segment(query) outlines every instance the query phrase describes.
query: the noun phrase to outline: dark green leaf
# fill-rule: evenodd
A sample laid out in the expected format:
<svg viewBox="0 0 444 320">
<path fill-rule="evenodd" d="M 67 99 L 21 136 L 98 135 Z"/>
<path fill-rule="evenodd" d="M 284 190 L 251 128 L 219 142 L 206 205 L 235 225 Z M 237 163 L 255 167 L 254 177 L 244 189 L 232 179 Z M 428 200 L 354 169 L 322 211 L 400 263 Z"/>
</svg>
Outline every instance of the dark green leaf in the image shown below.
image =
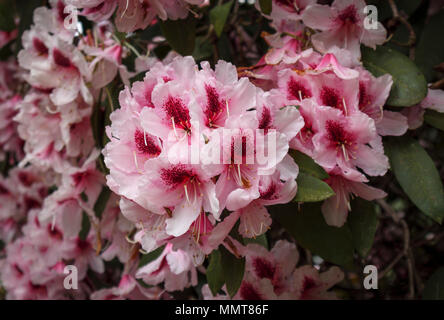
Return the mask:
<svg viewBox="0 0 444 320">
<path fill-rule="evenodd" d="M 424 119 L 426 123 L 440 130 L 444 131 L 444 113 L 440 113 L 433 110 L 427 110 L 424 115 Z"/>
<path fill-rule="evenodd" d="M 83 212 L 82 215 L 82 220 L 81 229 L 78 236 L 82 240 L 86 240 L 87 237 L 91 228 L 91 225 L 89 217 L 86 213 L 87 212 Z"/>
<path fill-rule="evenodd" d="M 14 6 L 13 1 L 9 0 L 4 0 L 0 1 L 0 30 L 3 31 L 9 32 L 17 28 L 14 20 Z"/>
<path fill-rule="evenodd" d="M 416 49 L 416 61 L 427 78 L 431 83 L 435 78 L 436 73 L 433 68 L 444 61 L 444 41 L 442 41 L 442 33 L 444 29 L 444 8 L 440 13 L 432 17 L 429 22 L 425 26 Z"/>
<path fill-rule="evenodd" d="M 441 267 L 432 275 L 426 283 L 424 289 L 422 298 L 428 300 L 444 300 L 444 267 Z"/>
<path fill-rule="evenodd" d="M 311 175 L 319 179 L 324 180 L 329 178 L 329 176 L 324 169 L 315 162 L 312 158 L 301 152 L 293 149 L 292 148 L 289 152 L 289 153 L 293 158 L 299 167 L 300 172 L 303 172 Z"/>
<path fill-rule="evenodd" d="M 373 75 L 378 76 L 386 74 L 391 74 L 393 78 L 393 84 L 387 104 L 392 106 L 405 107 L 416 105 L 424 99 L 427 93 L 427 83 L 424 76 L 417 66 L 407 57 L 399 52 L 389 48 L 378 46 L 376 50 L 366 47 L 362 47 L 362 60 L 364 65 Z"/>
<path fill-rule="evenodd" d="M 244 245 L 253 244 L 258 244 L 266 248 L 267 249 L 269 248 L 268 243 L 267 236 L 266 238 L 266 233 L 263 234 L 254 238 L 243 238 L 243 241 Z"/>
<path fill-rule="evenodd" d="M 292 235 L 299 245 L 313 252 L 329 262 L 348 267 L 352 266 L 354 249 L 352 233 L 347 225 L 340 228 L 328 226 L 325 221 L 320 209 L 320 204 L 303 204 L 299 212 L 297 205 L 290 203 L 290 204 L 270 206 L 268 209 L 272 214 L 273 218 L 275 219 Z"/>
<path fill-rule="evenodd" d="M 194 49 L 193 56 L 196 61 L 201 61 L 205 59 L 207 59 L 212 56 L 213 51 L 213 47 L 209 41 L 207 41 L 207 37 L 197 37 L 196 40 L 196 44 Z"/>
<path fill-rule="evenodd" d="M 272 9 L 272 0 L 259 0 L 260 7 L 262 12 L 266 15 L 269 15 L 271 13 Z"/>
<path fill-rule="evenodd" d="M 299 202 L 315 202 L 322 201 L 329 198 L 335 194 L 332 188 L 326 183 L 321 180 L 303 172 L 300 172 L 297 178 L 298 190 L 296 196 L 292 201 Z"/>
<path fill-rule="evenodd" d="M 223 276 L 224 274 L 222 267 L 221 258 L 221 254 L 219 250 L 214 250 L 211 254 L 209 260 L 209 265 L 206 271 L 206 276 L 208 284 L 213 296 L 216 296 L 221 289 L 225 281 Z"/>
<path fill-rule="evenodd" d="M 424 213 L 439 223 L 441 223 L 444 216 L 444 189 L 438 172 L 432 160 L 424 149 L 420 146 L 418 142 L 408 137 L 403 137 L 387 141 L 385 150 L 390 160 L 391 167 L 396 177 L 402 188 L 417 207 Z"/>
<path fill-rule="evenodd" d="M 175 51 L 184 56 L 193 54 L 195 43 L 195 28 L 196 20 L 190 14 L 187 19 L 177 20 L 173 20 L 161 21 L 160 25 L 162 33 L 170 45 Z"/>
<path fill-rule="evenodd" d="M 371 202 L 358 198 L 351 202 L 352 211 L 348 217 L 348 224 L 352 233 L 353 240 L 354 246 L 356 250 L 362 257 L 366 257 L 373 244 L 374 237 L 378 224 L 378 217 L 375 211 L 375 207 Z"/>
<path fill-rule="evenodd" d="M 147 254 L 142 255 L 139 261 L 139 265 L 138 267 L 140 268 L 153 261 L 159 257 L 162 253 L 165 247 L 166 246 L 162 246 L 154 250 Z"/>
<path fill-rule="evenodd" d="M 232 0 L 222 5 L 219 5 L 210 10 L 210 20 L 214 27 L 215 32 L 218 37 L 222 34 L 225 24 L 233 3 L 233 0 Z"/>
<path fill-rule="evenodd" d="M 225 247 L 221 246 L 220 248 L 221 256 L 221 261 L 223 273 L 223 276 L 225 280 L 226 288 L 231 298 L 236 294 L 239 289 L 243 279 L 245 268 L 245 258 L 237 258 L 228 251 Z"/>
<path fill-rule="evenodd" d="M 98 198 L 94 206 L 94 211 L 96 216 L 100 219 L 102 216 L 103 212 L 105 209 L 111 194 L 111 193 L 110 189 L 106 186 L 103 186 Z"/>
</svg>

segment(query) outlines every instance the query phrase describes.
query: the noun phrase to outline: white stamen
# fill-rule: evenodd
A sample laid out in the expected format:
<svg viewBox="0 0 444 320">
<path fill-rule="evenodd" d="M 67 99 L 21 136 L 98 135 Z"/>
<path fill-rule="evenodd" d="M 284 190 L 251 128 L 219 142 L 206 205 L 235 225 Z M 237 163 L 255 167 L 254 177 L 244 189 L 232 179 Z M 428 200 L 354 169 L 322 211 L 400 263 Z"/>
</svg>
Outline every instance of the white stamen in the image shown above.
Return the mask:
<svg viewBox="0 0 444 320">
<path fill-rule="evenodd" d="M 187 199 L 187 202 L 190 203 L 189 195 L 188 194 L 187 185 L 184 185 L 185 194 Z"/>
<path fill-rule="evenodd" d="M 303 99 L 302 96 L 301 90 L 298 91 L 300 101 L 302 102 Z"/>
<path fill-rule="evenodd" d="M 345 160 L 348 161 L 349 161 L 349 158 L 344 144 L 341 145 L 341 146 Z"/>
<path fill-rule="evenodd" d="M 345 100 L 343 97 L 343 104 L 346 116 L 348 116 L 348 112 Z"/>
<path fill-rule="evenodd" d="M 146 147 L 147 145 L 146 132 L 144 129 L 144 141 Z"/>
<path fill-rule="evenodd" d="M 228 101 L 226 101 L 226 106 L 227 116 L 229 117 L 230 116 L 229 109 Z"/>
</svg>

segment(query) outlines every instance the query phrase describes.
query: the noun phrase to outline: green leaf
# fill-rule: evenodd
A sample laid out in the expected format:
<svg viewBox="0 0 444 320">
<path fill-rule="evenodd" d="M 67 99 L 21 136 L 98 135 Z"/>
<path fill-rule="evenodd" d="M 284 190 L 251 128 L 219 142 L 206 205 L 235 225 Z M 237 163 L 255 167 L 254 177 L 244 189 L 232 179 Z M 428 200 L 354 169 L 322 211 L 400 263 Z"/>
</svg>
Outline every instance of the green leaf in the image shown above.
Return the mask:
<svg viewBox="0 0 444 320">
<path fill-rule="evenodd" d="M 196 40 L 196 44 L 192 55 L 196 61 L 201 61 L 208 58 L 212 56 L 213 50 L 213 48 L 210 42 L 206 40 L 208 38 L 206 37 L 197 37 Z"/>
<path fill-rule="evenodd" d="M 226 249 L 222 246 L 220 247 L 221 257 L 221 263 L 223 272 L 223 276 L 225 280 L 226 288 L 231 298 L 236 294 L 239 289 L 242 282 L 245 270 L 245 258 L 237 258 L 233 255 Z"/>
<path fill-rule="evenodd" d="M 433 274 L 432 275 L 426 283 L 425 286 L 422 297 L 422 299 L 429 300 L 444 300 L 444 267 L 441 267 Z"/>
<path fill-rule="evenodd" d="M 269 248 L 268 243 L 267 236 L 266 238 L 266 233 L 263 234 L 254 238 L 243 238 L 242 242 L 243 240 L 244 245 L 253 244 L 258 244 L 266 248 L 267 249 Z"/>
<path fill-rule="evenodd" d="M 210 20 L 214 27 L 215 32 L 218 38 L 219 37 L 220 37 L 223 31 L 225 24 L 233 3 L 233 0 L 232 0 L 222 5 L 219 5 L 210 10 Z"/>
<path fill-rule="evenodd" d="M 347 267 L 351 267 L 353 262 L 353 256 L 354 250 L 352 234 L 347 224 L 340 228 L 329 226 L 326 223 L 320 209 L 320 204 L 303 204 L 299 212 L 297 206 L 293 203 L 282 205 L 269 206 L 268 208 L 274 218 L 292 235 L 299 245 L 309 250 L 330 262 Z"/>
<path fill-rule="evenodd" d="M 4 0 L 0 1 L 0 30 L 3 31 L 9 32 L 17 28 L 14 20 L 14 9 L 13 11 L 14 6 L 13 2 L 10 0 Z"/>
<path fill-rule="evenodd" d="M 196 31 L 195 29 L 196 21 L 191 15 L 186 19 L 176 20 L 172 20 L 160 21 L 160 25 L 163 36 L 165 37 L 169 44 L 175 51 L 184 56 L 193 54 L 195 43 L 195 35 Z"/>
<path fill-rule="evenodd" d="M 444 113 L 440 113 L 436 111 L 432 110 L 427 110 L 424 115 L 424 119 L 426 123 L 440 130 L 444 131 Z"/>
<path fill-rule="evenodd" d="M 349 215 L 347 222 L 352 234 L 354 246 L 356 250 L 362 257 L 366 257 L 372 246 L 378 223 L 378 217 L 375 211 L 375 207 L 371 202 L 358 198 L 353 200 L 351 205 L 352 211 Z"/>
<path fill-rule="evenodd" d="M 387 104 L 391 106 L 406 107 L 416 105 L 424 99 L 427 93 L 427 83 L 425 77 L 419 69 L 409 58 L 395 50 L 386 47 L 378 46 L 376 50 L 366 47 L 362 47 L 362 60 L 365 67 L 375 76 L 381 76 L 385 74 L 391 74 L 393 78 L 393 84 Z"/>
<path fill-rule="evenodd" d="M 140 268 L 144 266 L 158 258 L 162 253 L 165 247 L 166 246 L 162 246 L 152 251 L 147 254 L 142 255 L 139 261 L 139 265 L 138 267 Z"/>
<path fill-rule="evenodd" d="M 82 226 L 78 236 L 82 240 L 86 240 L 87 237 L 91 228 L 91 225 L 89 217 L 86 213 L 87 212 L 83 212 L 82 215 L 82 222 L 81 226 Z"/>
<path fill-rule="evenodd" d="M 297 178 L 298 190 L 296 196 L 293 200 L 295 202 L 315 202 L 322 201 L 329 198 L 335 194 L 332 188 L 326 183 L 321 180 L 303 172 L 300 172 Z"/>
<path fill-rule="evenodd" d="M 219 250 L 214 250 L 211 254 L 209 260 L 209 265 L 206 271 L 206 276 L 208 284 L 213 296 L 216 296 L 221 289 L 225 281 L 223 275 L 224 273 L 222 267 L 221 258 L 221 254 Z"/>
<path fill-rule="evenodd" d="M 444 61 L 444 41 L 442 41 L 442 32 L 444 29 L 444 8 L 441 12 L 433 16 L 425 26 L 416 49 L 416 61 L 425 75 L 428 81 L 432 82 L 436 77 L 436 71 L 434 71 L 434 67 Z"/>
<path fill-rule="evenodd" d="M 300 171 L 311 175 L 319 179 L 324 180 L 329 178 L 329 176 L 324 169 L 315 162 L 312 158 L 301 152 L 293 149 L 290 149 L 289 153 L 293 158 L 298 166 Z"/>
<path fill-rule="evenodd" d="M 105 209 L 111 194 L 111 193 L 110 189 L 106 186 L 103 186 L 100 194 L 94 205 L 94 211 L 96 216 L 100 219 L 102 216 L 103 212 Z"/>
<path fill-rule="evenodd" d="M 390 161 L 391 167 L 396 177 L 402 188 L 415 205 L 425 214 L 440 224 L 444 216 L 444 189 L 438 172 L 432 160 L 424 149 L 420 146 L 418 142 L 408 137 L 403 137 L 387 141 L 385 149 Z"/>
<path fill-rule="evenodd" d="M 260 7 L 263 14 L 268 15 L 271 13 L 272 9 L 272 0 L 259 0 Z"/>
</svg>

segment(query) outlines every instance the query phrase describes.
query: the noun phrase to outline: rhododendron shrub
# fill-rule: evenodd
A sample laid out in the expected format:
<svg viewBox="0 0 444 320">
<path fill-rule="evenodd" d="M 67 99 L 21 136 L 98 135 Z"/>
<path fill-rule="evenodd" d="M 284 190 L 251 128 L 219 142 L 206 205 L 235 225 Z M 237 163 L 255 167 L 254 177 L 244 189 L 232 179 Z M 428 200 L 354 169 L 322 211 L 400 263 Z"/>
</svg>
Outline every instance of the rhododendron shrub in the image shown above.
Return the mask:
<svg viewBox="0 0 444 320">
<path fill-rule="evenodd" d="M 404 298 L 439 298 L 438 283 L 426 279 L 442 279 L 439 256 L 443 254 L 444 189 L 443 185 L 444 91 L 443 78 L 444 48 L 437 32 L 443 28 L 444 14 L 439 1 L 423 1 L 411 6 L 401 1 L 333 0 L 267 0 L 255 2 L 187 0 L 91 0 L 5 1 L 0 6 L 0 77 L 0 297 L 8 299 L 201 299 L 272 300 Z M 366 264 L 379 268 L 380 291 L 368 291 L 363 278 Z M 76 281 L 67 286 L 67 274 L 75 270 Z"/>
</svg>

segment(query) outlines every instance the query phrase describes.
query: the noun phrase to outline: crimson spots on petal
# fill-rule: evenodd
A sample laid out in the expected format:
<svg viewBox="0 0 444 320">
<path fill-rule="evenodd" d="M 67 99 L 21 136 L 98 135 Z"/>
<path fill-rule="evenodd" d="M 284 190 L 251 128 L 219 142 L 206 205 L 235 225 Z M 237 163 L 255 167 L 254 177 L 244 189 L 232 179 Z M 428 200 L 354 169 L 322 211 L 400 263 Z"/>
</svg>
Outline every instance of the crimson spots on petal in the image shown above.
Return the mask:
<svg viewBox="0 0 444 320">
<path fill-rule="evenodd" d="M 326 123 L 327 135 L 329 140 L 334 144 L 340 145 L 344 145 L 352 143 L 354 140 L 353 136 L 348 132 L 345 129 L 342 123 L 338 121 L 328 120 Z"/>
<path fill-rule="evenodd" d="M 276 184 L 274 183 L 270 183 L 265 190 L 260 190 L 260 195 L 261 199 L 267 200 L 271 200 L 276 199 Z"/>
<path fill-rule="evenodd" d="M 139 153 L 150 156 L 157 156 L 161 153 L 161 149 L 155 141 L 151 136 L 147 136 L 143 131 L 137 130 L 134 136 L 136 147 Z"/>
<path fill-rule="evenodd" d="M 77 238 L 76 243 L 78 249 L 82 252 L 87 250 L 91 248 L 91 246 L 89 242 L 85 240 L 83 240 L 79 238 Z"/>
<path fill-rule="evenodd" d="M 323 87 L 320 94 L 320 98 L 322 102 L 323 105 L 328 106 L 344 111 L 344 107 L 343 102 L 337 89 L 327 87 Z"/>
<path fill-rule="evenodd" d="M 26 197 L 24 201 L 26 209 L 28 210 L 33 209 L 39 208 L 41 207 L 41 203 L 35 199 L 34 198 Z"/>
<path fill-rule="evenodd" d="M 46 45 L 39 39 L 35 37 L 34 39 L 33 37 L 33 46 L 36 51 L 41 55 L 47 55 L 49 50 L 48 49 Z"/>
<path fill-rule="evenodd" d="M 5 195 L 9 194 L 9 190 L 7 188 L 0 184 L 0 195 Z"/>
<path fill-rule="evenodd" d="M 164 104 L 164 109 L 166 113 L 168 122 L 173 119 L 175 127 L 181 128 L 185 130 L 189 130 L 191 126 L 190 121 L 190 117 L 188 108 L 184 104 L 180 98 L 176 98 L 171 96 L 169 96 L 166 100 Z"/>
<path fill-rule="evenodd" d="M 195 176 L 192 171 L 187 169 L 184 165 L 178 165 L 165 169 L 161 169 L 160 177 L 164 182 L 167 185 L 174 188 L 181 184 L 185 183 L 194 178 Z"/>
<path fill-rule="evenodd" d="M 288 83 L 287 85 L 288 93 L 288 99 L 293 100 L 297 100 L 306 99 L 312 97 L 312 95 L 311 91 L 299 82 L 298 82 L 293 78 L 291 78 Z"/>
<path fill-rule="evenodd" d="M 69 58 L 66 57 L 62 52 L 57 49 L 54 49 L 53 52 L 53 57 L 55 64 L 59 66 L 64 68 L 68 68 L 72 67 L 72 64 Z"/>
<path fill-rule="evenodd" d="M 362 112 L 363 111 L 372 103 L 371 98 L 368 94 L 367 89 L 367 88 L 363 82 L 360 82 L 359 85 L 359 108 Z"/>
<path fill-rule="evenodd" d="M 217 118 L 224 109 L 224 104 L 226 103 L 225 101 L 221 101 L 218 93 L 215 88 L 209 85 L 206 85 L 205 87 L 207 98 L 207 103 L 206 108 L 204 112 L 206 117 L 206 125 L 211 127 L 212 123 L 214 123 L 217 119 Z"/>
<path fill-rule="evenodd" d="M 263 300 L 263 298 L 259 292 L 254 288 L 252 284 L 249 283 L 244 281 L 241 286 L 241 287 L 239 291 L 242 298 L 242 299 L 247 300 Z"/>
<path fill-rule="evenodd" d="M 18 178 L 22 184 L 28 187 L 29 187 L 36 181 L 35 177 L 28 173 L 23 171 L 18 174 Z"/>
<path fill-rule="evenodd" d="M 273 279 L 276 269 L 276 267 L 269 261 L 263 258 L 258 257 L 254 259 L 252 265 L 253 263 L 254 270 L 256 274 L 259 278 L 267 278 L 271 280 Z"/>
<path fill-rule="evenodd" d="M 339 21 L 343 24 L 351 25 L 353 24 L 357 24 L 359 19 L 358 16 L 356 7 L 353 5 L 351 5 L 349 6 L 339 13 L 338 18 Z"/>
<path fill-rule="evenodd" d="M 64 21 L 68 16 L 68 14 L 64 12 L 65 8 L 63 1 L 59 0 L 57 4 L 57 17 L 59 21 L 59 22 L 63 23 Z"/>
<path fill-rule="evenodd" d="M 272 119 L 270 109 L 264 106 L 261 114 L 258 128 L 263 130 L 266 131 L 271 128 L 272 124 Z"/>
</svg>

